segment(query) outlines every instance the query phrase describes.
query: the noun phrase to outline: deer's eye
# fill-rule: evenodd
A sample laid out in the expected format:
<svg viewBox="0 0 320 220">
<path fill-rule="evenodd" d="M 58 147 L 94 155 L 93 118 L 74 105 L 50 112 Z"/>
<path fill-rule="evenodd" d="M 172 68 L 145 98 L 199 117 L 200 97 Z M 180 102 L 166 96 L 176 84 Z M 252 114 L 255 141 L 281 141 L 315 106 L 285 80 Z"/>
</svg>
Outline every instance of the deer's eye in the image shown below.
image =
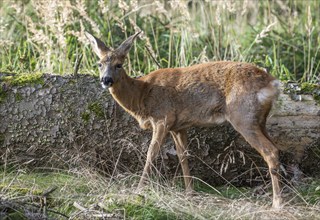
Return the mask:
<svg viewBox="0 0 320 220">
<path fill-rule="evenodd" d="M 99 63 L 97 64 L 99 68 L 102 68 L 102 63 Z"/>
<path fill-rule="evenodd" d="M 116 67 L 118 69 L 122 68 L 122 64 L 117 64 Z"/>
</svg>

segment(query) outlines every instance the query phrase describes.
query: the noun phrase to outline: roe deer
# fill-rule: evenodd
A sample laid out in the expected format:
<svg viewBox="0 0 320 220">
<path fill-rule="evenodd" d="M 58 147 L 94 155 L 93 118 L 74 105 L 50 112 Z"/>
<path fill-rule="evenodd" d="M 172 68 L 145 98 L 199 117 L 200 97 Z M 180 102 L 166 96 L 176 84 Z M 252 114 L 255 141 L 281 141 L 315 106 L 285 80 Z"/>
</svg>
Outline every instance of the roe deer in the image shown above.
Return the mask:
<svg viewBox="0 0 320 220">
<path fill-rule="evenodd" d="M 210 126 L 217 123 L 221 123 L 226 120 L 243 136 L 248 143 L 260 153 L 268 165 L 273 187 L 273 207 L 281 208 L 281 197 L 279 179 L 279 167 L 278 150 L 273 143 L 266 130 L 266 120 L 274 100 L 277 96 L 279 82 L 265 71 L 251 64 L 247 63 L 226 61 L 210 62 L 183 68 L 169 68 L 157 70 L 137 79 L 130 78 L 126 73 L 122 65 L 135 39 L 140 32 L 129 37 L 115 50 L 106 46 L 101 40 L 86 32 L 86 36 L 90 42 L 93 50 L 99 57 L 100 80 L 103 88 L 108 88 L 114 99 L 129 113 L 138 121 L 142 129 L 153 129 L 152 139 L 148 150 L 146 163 L 138 186 L 142 188 L 146 180 L 153 161 L 158 154 L 163 143 L 169 132 L 173 138 L 183 173 L 186 190 L 191 192 L 193 188 L 186 154 L 187 140 L 187 128 L 194 126 Z"/>
</svg>

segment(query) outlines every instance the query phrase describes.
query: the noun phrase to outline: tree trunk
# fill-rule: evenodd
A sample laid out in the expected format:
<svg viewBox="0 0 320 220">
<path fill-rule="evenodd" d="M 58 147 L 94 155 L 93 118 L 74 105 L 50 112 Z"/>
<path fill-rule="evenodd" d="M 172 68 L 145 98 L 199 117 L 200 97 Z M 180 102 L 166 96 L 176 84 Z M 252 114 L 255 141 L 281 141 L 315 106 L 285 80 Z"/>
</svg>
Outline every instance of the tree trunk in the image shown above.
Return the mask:
<svg viewBox="0 0 320 220">
<path fill-rule="evenodd" d="M 97 78 L 89 75 L 66 76 L 50 75 L 41 75 L 41 80 L 22 82 L 16 80 L 7 74 L 0 74 L 0 146 L 1 164 L 7 167 L 18 166 L 57 168 L 76 168 L 84 165 L 96 168 L 108 175 L 115 175 L 127 173 L 141 173 L 146 157 L 146 153 L 152 133 L 141 130 L 134 119 L 121 109 L 115 102 L 107 91 L 101 89 Z M 225 124 L 210 128 L 195 128 L 189 130 L 189 162 L 192 175 L 212 184 L 223 184 L 227 181 L 238 184 L 252 184 L 260 181 L 267 172 L 267 166 L 263 160 L 230 125 Z M 281 158 L 282 164 L 292 164 L 295 157 L 302 160 L 301 166 L 304 173 L 308 175 L 320 176 L 320 152 L 320 107 L 309 95 L 302 95 L 302 101 L 293 101 L 288 95 L 281 93 L 267 123 L 268 130 L 275 143 L 283 152 Z M 170 179 L 174 176 L 182 176 L 172 139 L 168 137 L 156 164 L 159 172 Z"/>
</svg>

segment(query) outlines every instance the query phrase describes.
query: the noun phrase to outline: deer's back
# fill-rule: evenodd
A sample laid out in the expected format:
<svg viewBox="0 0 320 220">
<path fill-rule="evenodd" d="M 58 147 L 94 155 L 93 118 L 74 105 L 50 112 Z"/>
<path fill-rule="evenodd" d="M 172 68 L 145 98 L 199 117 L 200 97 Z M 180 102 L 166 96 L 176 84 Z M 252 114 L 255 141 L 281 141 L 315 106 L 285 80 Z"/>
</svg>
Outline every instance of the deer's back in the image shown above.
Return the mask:
<svg viewBox="0 0 320 220">
<path fill-rule="evenodd" d="M 237 107 L 231 105 L 240 104 L 237 100 L 256 97 L 260 90 L 268 87 L 270 82 L 276 79 L 263 70 L 251 64 L 238 62 L 221 61 L 219 62 L 213 62 L 196 65 L 184 68 L 179 68 L 159 69 L 140 79 L 146 83 L 146 89 L 144 95 L 143 102 L 147 113 L 152 117 L 162 119 L 160 118 L 171 116 L 174 118 L 174 123 L 177 128 L 188 127 L 192 125 L 204 126 L 222 122 L 224 121 L 228 108 Z"/>
</svg>

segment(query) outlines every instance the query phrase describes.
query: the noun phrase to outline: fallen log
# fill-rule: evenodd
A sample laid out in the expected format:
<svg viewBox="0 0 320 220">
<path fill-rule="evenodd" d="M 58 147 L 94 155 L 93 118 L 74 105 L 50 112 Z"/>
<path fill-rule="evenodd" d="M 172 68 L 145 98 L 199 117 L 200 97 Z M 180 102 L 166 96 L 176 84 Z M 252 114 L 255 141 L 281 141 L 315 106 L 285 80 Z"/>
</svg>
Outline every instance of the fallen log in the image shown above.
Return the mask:
<svg viewBox="0 0 320 220">
<path fill-rule="evenodd" d="M 39 74 L 33 77 L 0 73 L 0 145 L 1 165 L 55 168 L 73 168 L 83 166 L 88 166 L 96 168 L 111 176 L 116 176 L 127 172 L 137 174 L 141 173 L 145 160 L 147 148 L 151 137 L 151 133 L 140 129 L 136 122 L 115 103 L 108 91 L 102 90 L 96 77 L 89 75 L 64 76 L 48 74 Z M 238 184 L 251 184 L 261 181 L 261 177 L 266 175 L 267 167 L 263 160 L 230 125 L 225 124 L 210 128 L 195 128 L 189 130 L 189 155 L 191 174 L 211 184 L 223 184 L 229 181 Z M 307 176 L 320 176 L 320 112 L 319 103 L 310 95 L 300 95 L 292 100 L 292 94 L 281 93 L 278 100 L 275 104 L 268 121 L 267 128 L 276 145 L 282 150 L 281 160 L 285 165 L 292 164 L 295 157 L 301 160 L 301 169 Z M 169 179 L 173 176 L 181 176 L 173 142 L 169 137 L 156 164 L 160 173 Z"/>
</svg>

